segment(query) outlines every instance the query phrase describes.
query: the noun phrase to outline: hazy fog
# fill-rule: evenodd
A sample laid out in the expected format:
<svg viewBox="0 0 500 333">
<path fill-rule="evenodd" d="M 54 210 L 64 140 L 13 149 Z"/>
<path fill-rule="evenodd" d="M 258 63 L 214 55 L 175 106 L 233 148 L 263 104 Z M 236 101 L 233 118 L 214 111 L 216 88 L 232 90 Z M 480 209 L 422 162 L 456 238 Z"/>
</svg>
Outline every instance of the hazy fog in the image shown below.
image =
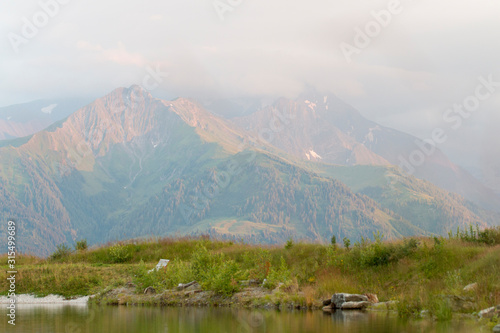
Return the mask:
<svg viewBox="0 0 500 333">
<path fill-rule="evenodd" d="M 157 97 L 233 97 L 266 94 L 294 96 L 307 84 L 331 91 L 372 120 L 426 138 L 435 127 L 442 127 L 450 137 L 441 147 L 458 163 L 494 174 L 499 171 L 499 126 L 500 86 L 455 130 L 442 120 L 448 108 L 474 94 L 480 77 L 493 76 L 494 81 L 500 82 L 498 62 L 500 58 L 500 2 L 488 0 L 397 1 L 283 0 L 248 0 L 118 1 L 39 0 L 2 2 L 0 36 L 0 106 L 42 98 L 91 97 L 103 95 L 116 87 L 147 83 Z M 347 44 L 358 49 L 348 60 L 342 50 Z M 159 81 L 146 80 L 155 69 L 161 73 Z M 368 41 L 358 36 L 357 28 L 369 31 Z"/>
</svg>

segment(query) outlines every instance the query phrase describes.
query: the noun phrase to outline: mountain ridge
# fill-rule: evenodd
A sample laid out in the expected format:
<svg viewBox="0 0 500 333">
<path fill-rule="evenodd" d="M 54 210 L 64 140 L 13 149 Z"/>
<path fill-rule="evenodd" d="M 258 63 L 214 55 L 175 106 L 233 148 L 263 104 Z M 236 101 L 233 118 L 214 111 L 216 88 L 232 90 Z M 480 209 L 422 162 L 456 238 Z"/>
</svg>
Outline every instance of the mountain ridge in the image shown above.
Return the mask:
<svg viewBox="0 0 500 333">
<path fill-rule="evenodd" d="M 294 100 L 282 98 L 273 104 L 246 116 L 230 119 L 234 124 L 255 134 L 269 123 L 280 123 L 280 129 L 275 132 L 271 144 L 291 154 L 304 159 L 312 159 L 340 165 L 397 165 L 407 172 L 419 178 L 430 181 L 438 186 L 461 195 L 485 208 L 498 211 L 500 207 L 500 197 L 464 170 L 450 161 L 437 147 L 433 147 L 433 152 L 427 155 L 422 165 L 411 169 L 402 164 L 401 160 L 418 150 L 425 142 L 408 134 L 382 126 L 363 117 L 359 112 L 331 94 L 323 94 L 313 91 Z M 281 114 L 293 113 L 298 119 L 284 122 L 282 118 L 275 116 L 277 108 Z"/>
<path fill-rule="evenodd" d="M 14 145 L 0 145 L 0 208 L 5 214 L 19 221 L 22 251 L 43 254 L 50 253 L 58 243 L 70 243 L 84 237 L 92 244 L 115 240 L 153 235 L 220 233 L 230 236 L 272 242 L 282 242 L 291 237 L 325 242 L 334 234 L 356 240 L 381 230 L 390 239 L 419 234 L 443 233 L 444 229 L 476 223 L 485 226 L 490 224 L 489 216 L 473 205 L 470 211 L 465 201 L 456 200 L 446 192 L 415 178 L 394 173 L 394 184 L 387 182 L 390 166 L 368 166 L 364 169 L 349 169 L 353 174 L 345 178 L 346 171 L 334 165 L 300 159 L 277 148 L 265 141 L 251 139 L 252 133 L 237 128 L 228 120 L 213 115 L 196 102 L 181 98 L 171 101 L 158 100 L 139 86 L 117 89 L 80 109 L 61 122 Z M 404 213 L 405 205 L 420 213 L 432 207 L 438 217 L 432 220 L 438 225 L 419 225 L 413 216 Z M 438 205 L 423 199 L 438 194 Z M 462 216 L 450 212 L 450 205 L 455 205 Z M 361 185 L 354 180 L 364 178 L 371 180 Z"/>
</svg>

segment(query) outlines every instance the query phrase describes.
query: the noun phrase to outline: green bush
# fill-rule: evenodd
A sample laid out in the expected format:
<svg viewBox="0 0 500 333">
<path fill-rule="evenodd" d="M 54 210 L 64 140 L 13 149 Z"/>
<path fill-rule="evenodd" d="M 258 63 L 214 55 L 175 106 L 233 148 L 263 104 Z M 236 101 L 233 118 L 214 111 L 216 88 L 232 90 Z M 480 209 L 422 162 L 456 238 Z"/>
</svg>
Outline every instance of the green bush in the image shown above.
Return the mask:
<svg viewBox="0 0 500 333">
<path fill-rule="evenodd" d="M 183 284 L 188 283 L 195 280 L 190 263 L 175 259 L 169 263 L 165 270 L 166 271 L 165 284 L 167 288 L 172 288 L 177 286 L 182 283 Z"/>
<path fill-rule="evenodd" d="M 202 286 L 207 289 L 215 292 L 215 293 L 227 296 L 231 296 L 231 295 L 239 290 L 239 286 L 237 281 L 237 277 L 239 272 L 239 266 L 232 260 L 226 260 L 221 262 L 221 264 L 217 266 L 213 266 L 209 271 L 204 281 L 202 281 Z"/>
<path fill-rule="evenodd" d="M 290 249 L 293 247 L 294 243 L 292 238 L 291 238 L 288 240 L 287 241 L 285 245 L 285 249 L 289 250 Z"/>
<path fill-rule="evenodd" d="M 59 260 L 69 256 L 72 252 L 71 248 L 65 244 L 60 244 L 56 246 L 56 250 L 50 257 L 50 259 L 55 260 Z"/>
<path fill-rule="evenodd" d="M 154 288 L 158 291 L 161 291 L 167 289 L 166 277 L 165 270 L 161 270 L 149 272 L 150 268 L 147 267 L 145 263 L 141 260 L 138 267 L 135 271 L 134 278 L 134 282 L 137 286 L 138 292 L 142 292 L 146 288 L 150 286 Z"/>
<path fill-rule="evenodd" d="M 250 251 L 243 254 L 243 260 L 244 268 L 248 268 L 248 278 L 257 280 L 262 281 L 267 277 L 270 271 L 271 265 L 271 255 L 269 251 L 263 249 L 259 249 L 256 251 Z"/>
<path fill-rule="evenodd" d="M 500 227 L 484 229 L 482 232 L 477 224 L 475 230 L 470 224 L 469 230 L 465 229 L 463 231 L 458 227 L 455 236 L 451 230 L 448 234 L 450 239 L 459 239 L 466 242 L 476 243 L 480 243 L 492 246 L 500 244 Z"/>
<path fill-rule="evenodd" d="M 370 267 L 383 266 L 393 262 L 396 262 L 403 258 L 411 256 L 418 248 L 418 244 L 417 240 L 412 238 L 405 240 L 403 244 L 384 243 L 381 239 L 383 237 L 379 234 L 375 234 L 375 242 L 370 242 L 363 238 L 361 242 L 356 243 L 352 251 L 349 252 L 348 257 L 349 261 L 356 266 L 361 267 Z"/>
<path fill-rule="evenodd" d="M 438 321 L 448 321 L 452 319 L 452 308 L 448 300 L 441 298 L 432 298 L 432 300 L 429 305 L 429 310 L 432 315 L 435 316 Z"/>
<path fill-rule="evenodd" d="M 191 267 L 194 278 L 198 281 L 202 281 L 206 279 L 208 272 L 212 267 L 216 267 L 220 265 L 222 260 L 221 255 L 214 255 L 209 252 L 205 246 L 198 244 L 191 258 Z"/>
<path fill-rule="evenodd" d="M 271 269 L 264 286 L 270 289 L 271 289 L 275 288 L 278 284 L 279 283 L 286 283 L 290 281 L 291 275 L 290 271 L 286 263 L 285 259 L 281 256 L 280 263 L 280 267 L 276 269 L 274 267 L 272 268 Z"/>
<path fill-rule="evenodd" d="M 87 241 L 86 239 L 82 239 L 84 240 L 77 241 L 75 245 L 75 250 L 79 251 L 83 251 L 87 250 L 88 246 Z"/>
<path fill-rule="evenodd" d="M 336 236 L 334 235 L 332 235 L 331 240 L 331 244 L 332 246 L 336 246 Z"/>
<path fill-rule="evenodd" d="M 345 237 L 344 236 L 343 241 L 344 247 L 347 249 L 349 249 L 350 245 L 351 242 L 349 238 Z"/>
<path fill-rule="evenodd" d="M 391 262 L 395 262 L 401 259 L 405 258 L 410 257 L 415 253 L 417 252 L 418 246 L 418 242 L 415 238 L 411 238 L 409 239 L 405 239 L 403 243 L 403 244 L 394 245 L 392 248 L 393 252 L 390 259 Z"/>
<path fill-rule="evenodd" d="M 399 317 L 403 318 L 420 317 L 420 313 L 423 308 L 421 299 L 418 297 L 409 296 L 405 296 L 396 303 L 396 307 Z"/>
<path fill-rule="evenodd" d="M 159 292 L 177 287 L 180 284 L 188 283 L 195 280 L 190 263 L 175 259 L 170 261 L 167 267 L 157 270 L 150 271 L 152 268 L 145 265 L 143 261 L 140 262 L 139 266 L 135 272 L 135 276 L 134 283 L 138 286 L 138 290 L 141 291 L 150 286 L 154 288 Z"/>
<path fill-rule="evenodd" d="M 196 249 L 191 259 L 191 267 L 193 276 L 204 289 L 208 290 L 212 290 L 219 294 L 229 296 L 238 290 L 237 278 L 239 278 L 241 273 L 239 265 L 234 260 L 226 258 L 224 254 L 218 253 L 211 253 L 201 244 L 196 247 Z"/>
<path fill-rule="evenodd" d="M 117 243 L 109 248 L 109 253 L 110 261 L 113 263 L 123 263 L 129 261 L 131 258 L 131 253 L 129 252 L 127 247 L 121 244 Z"/>
</svg>

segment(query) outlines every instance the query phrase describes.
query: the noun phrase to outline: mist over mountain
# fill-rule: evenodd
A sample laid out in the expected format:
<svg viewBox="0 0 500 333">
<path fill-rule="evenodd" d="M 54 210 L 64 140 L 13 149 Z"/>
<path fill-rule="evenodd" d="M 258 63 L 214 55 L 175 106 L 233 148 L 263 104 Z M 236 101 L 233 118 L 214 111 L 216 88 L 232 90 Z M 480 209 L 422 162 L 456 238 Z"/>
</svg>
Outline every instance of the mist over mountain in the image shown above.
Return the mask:
<svg viewBox="0 0 500 333">
<path fill-rule="evenodd" d="M 439 148 L 413 136 L 378 124 L 365 118 L 356 110 L 331 94 L 317 92 L 312 90 L 293 100 L 284 98 L 247 116 L 231 119 L 235 124 L 260 136 L 274 146 L 300 158 L 342 165 L 397 165 L 404 171 L 417 177 L 429 181 L 438 186 L 458 194 L 486 208 L 496 210 L 500 210 L 500 197 L 467 172 L 449 160 Z M 413 155 L 417 153 L 424 158 L 417 164 L 411 163 Z M 261 130 L 270 127 L 275 127 L 274 131 L 267 133 Z"/>
</svg>

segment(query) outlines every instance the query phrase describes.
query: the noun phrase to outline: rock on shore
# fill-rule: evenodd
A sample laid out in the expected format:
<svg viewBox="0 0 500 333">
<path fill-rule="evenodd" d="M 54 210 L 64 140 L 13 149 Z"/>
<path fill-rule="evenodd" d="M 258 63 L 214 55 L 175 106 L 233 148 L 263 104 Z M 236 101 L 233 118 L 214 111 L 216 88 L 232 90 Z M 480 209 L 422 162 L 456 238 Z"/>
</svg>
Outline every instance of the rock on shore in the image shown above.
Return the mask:
<svg viewBox="0 0 500 333">
<path fill-rule="evenodd" d="M 347 310 L 360 310 L 364 309 L 370 305 L 378 302 L 378 298 L 375 294 L 371 294 L 363 295 L 359 294 L 337 293 L 332 296 L 332 299 L 323 301 L 323 311 L 331 311 L 336 309 Z"/>
</svg>

